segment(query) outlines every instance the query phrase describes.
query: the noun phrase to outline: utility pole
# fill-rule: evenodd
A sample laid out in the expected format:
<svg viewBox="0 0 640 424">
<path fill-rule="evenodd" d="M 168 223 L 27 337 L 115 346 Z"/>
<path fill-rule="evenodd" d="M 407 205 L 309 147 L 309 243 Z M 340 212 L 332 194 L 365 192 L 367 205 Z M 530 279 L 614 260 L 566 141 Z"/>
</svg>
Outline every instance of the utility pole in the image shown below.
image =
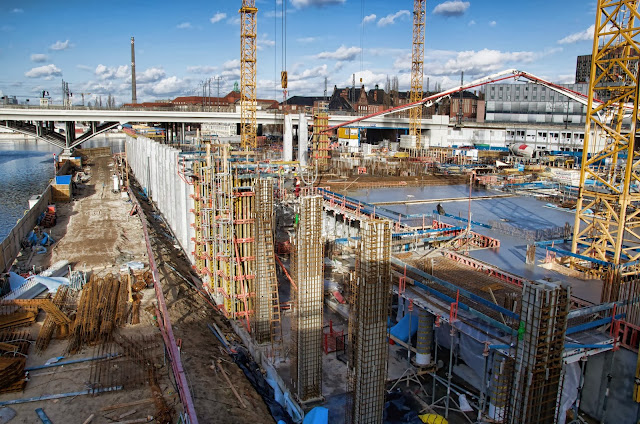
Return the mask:
<svg viewBox="0 0 640 424">
<path fill-rule="evenodd" d="M 222 78 L 221 77 L 217 75 L 212 78 L 217 82 L 217 98 L 216 102 L 217 110 L 220 111 L 220 82 Z"/>
</svg>

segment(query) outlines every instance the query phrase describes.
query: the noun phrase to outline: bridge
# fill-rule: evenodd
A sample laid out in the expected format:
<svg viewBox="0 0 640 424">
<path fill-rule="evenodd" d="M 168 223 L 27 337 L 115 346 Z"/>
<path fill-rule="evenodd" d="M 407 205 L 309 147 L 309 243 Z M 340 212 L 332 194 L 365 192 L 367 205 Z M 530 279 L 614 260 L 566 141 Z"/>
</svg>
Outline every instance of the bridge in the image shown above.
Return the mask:
<svg viewBox="0 0 640 424">
<path fill-rule="evenodd" d="M 109 110 L 82 108 L 46 108 L 34 107 L 18 108 L 0 107 L 0 126 L 45 141 L 63 149 L 70 150 L 95 136 L 125 123 L 160 123 L 181 124 L 183 129 L 185 124 L 219 123 L 230 124 L 240 123 L 240 112 L 153 110 L 135 110 L 127 109 Z M 409 125 L 408 118 L 389 117 L 385 115 L 373 117 L 364 122 L 359 122 L 357 126 L 363 128 L 408 129 Z M 284 115 L 280 112 L 264 111 L 257 111 L 256 120 L 258 124 L 282 124 Z M 339 126 L 360 117 L 349 115 L 329 115 L 329 126 Z M 76 138 L 75 122 L 89 122 L 90 129 Z M 65 134 L 60 134 L 54 131 L 53 122 L 65 122 Z M 294 126 L 298 124 L 299 114 L 295 113 L 291 115 Z M 424 119 L 423 129 L 432 124 L 431 119 Z"/>
</svg>

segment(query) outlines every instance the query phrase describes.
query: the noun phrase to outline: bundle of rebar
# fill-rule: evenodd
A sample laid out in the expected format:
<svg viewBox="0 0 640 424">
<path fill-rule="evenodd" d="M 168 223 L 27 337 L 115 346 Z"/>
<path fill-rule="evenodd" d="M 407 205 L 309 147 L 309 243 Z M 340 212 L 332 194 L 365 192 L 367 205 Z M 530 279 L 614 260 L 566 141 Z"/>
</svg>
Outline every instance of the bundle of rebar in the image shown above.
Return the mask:
<svg viewBox="0 0 640 424">
<path fill-rule="evenodd" d="M 15 391 L 13 386 L 24 381 L 25 372 L 24 371 L 26 362 L 26 358 L 22 356 L 18 356 L 14 357 L 0 357 L 0 393 L 3 393 L 5 390 L 10 391 Z"/>
<path fill-rule="evenodd" d="M 103 278 L 92 276 L 90 282 L 86 284 L 79 302 L 75 321 L 70 336 L 69 344 L 67 350 L 71 353 L 78 353 L 85 345 L 107 340 L 115 328 L 123 325 L 127 322 L 130 307 L 128 303 L 128 287 L 126 282 L 121 282 L 119 277 L 110 274 Z"/>
<path fill-rule="evenodd" d="M 36 341 L 36 352 L 41 353 L 47 348 L 58 326 L 55 317 L 48 313 Z M 70 291 L 67 286 L 60 286 L 57 291 L 54 297 L 53 302 L 58 308 L 62 309 L 65 304 Z"/>
</svg>

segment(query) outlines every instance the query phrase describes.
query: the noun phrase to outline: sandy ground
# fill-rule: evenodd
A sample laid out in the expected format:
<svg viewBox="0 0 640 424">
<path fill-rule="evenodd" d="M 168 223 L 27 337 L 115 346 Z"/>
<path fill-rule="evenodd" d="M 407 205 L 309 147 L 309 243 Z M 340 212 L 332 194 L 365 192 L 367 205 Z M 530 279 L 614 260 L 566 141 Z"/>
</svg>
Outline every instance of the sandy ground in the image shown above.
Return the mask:
<svg viewBox="0 0 640 424">
<path fill-rule="evenodd" d="M 91 180 L 74 193 L 75 202 L 57 204 L 58 217 L 57 224 L 49 230 L 53 238 L 58 241 L 46 254 L 34 256 L 28 265 L 25 261 L 26 254 L 19 261 L 19 266 L 45 268 L 59 260 L 68 260 L 74 268 L 98 274 L 116 273 L 122 264 L 133 259 L 148 264 L 144 245 L 141 224 L 138 217 L 129 215 L 132 204 L 118 194 L 110 192 L 111 156 L 103 156 L 90 161 Z M 131 385 L 123 375 L 120 379 L 125 386 L 123 390 L 92 396 L 76 396 L 53 400 L 32 402 L 9 406 L 18 413 L 11 423 L 33 423 L 40 422 L 34 410 L 41 407 L 54 423 L 82 423 L 92 414 L 96 415 L 91 423 L 111 423 L 123 414 L 133 411 L 126 419 L 136 419 L 156 414 L 153 403 L 109 411 L 99 411 L 106 406 L 151 398 L 151 392 L 148 385 L 143 384 Z M 24 392 L 0 395 L 0 401 L 82 391 L 97 380 L 90 374 L 97 361 L 91 361 L 40 370 L 32 371 Z M 49 358 L 64 356 L 60 361 L 65 361 L 98 356 L 98 346 L 88 346 L 76 355 L 66 354 L 67 340 L 53 340 L 44 354 L 37 354 L 32 346 L 27 361 L 27 367 L 42 366 Z M 154 289 L 145 289 L 140 315 L 141 323 L 135 326 L 129 325 L 120 331 L 130 338 L 155 336 L 159 341 L 160 333 L 151 314 L 143 309 L 155 301 Z M 163 346 L 159 342 L 151 355 L 155 358 L 160 358 L 156 368 L 159 379 L 159 385 L 170 404 L 175 403 L 175 390 L 169 375 L 169 367 L 162 363 Z M 41 310 L 36 324 L 28 328 L 34 341 L 46 316 Z M 129 366 L 126 359 L 121 358 L 109 363 L 114 368 Z"/>
</svg>

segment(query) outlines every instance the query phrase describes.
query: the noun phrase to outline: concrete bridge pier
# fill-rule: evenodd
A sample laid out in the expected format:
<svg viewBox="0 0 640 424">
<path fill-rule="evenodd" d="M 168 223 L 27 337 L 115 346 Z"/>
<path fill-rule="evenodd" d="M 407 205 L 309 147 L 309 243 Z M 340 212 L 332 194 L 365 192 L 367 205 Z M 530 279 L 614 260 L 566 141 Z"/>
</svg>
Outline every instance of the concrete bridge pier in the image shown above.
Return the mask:
<svg viewBox="0 0 640 424">
<path fill-rule="evenodd" d="M 65 147 L 61 155 L 61 159 L 68 158 L 72 156 L 72 145 L 76 142 L 75 121 L 65 121 Z"/>
</svg>

